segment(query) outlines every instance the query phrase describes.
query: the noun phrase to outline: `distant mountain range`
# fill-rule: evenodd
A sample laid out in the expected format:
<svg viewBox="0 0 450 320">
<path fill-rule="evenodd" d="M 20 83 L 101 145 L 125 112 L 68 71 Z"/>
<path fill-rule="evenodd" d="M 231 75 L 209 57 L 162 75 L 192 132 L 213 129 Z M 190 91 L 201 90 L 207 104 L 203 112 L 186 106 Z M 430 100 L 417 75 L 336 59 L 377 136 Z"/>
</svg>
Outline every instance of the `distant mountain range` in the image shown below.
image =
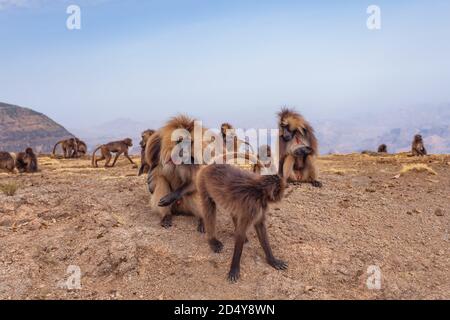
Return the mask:
<svg viewBox="0 0 450 320">
<path fill-rule="evenodd" d="M 419 106 L 395 109 L 388 112 L 381 112 L 368 114 L 362 113 L 351 118 L 335 120 L 321 120 L 314 122 L 320 143 L 321 154 L 359 152 L 366 149 L 375 151 L 380 144 L 387 144 L 389 152 L 396 153 L 410 150 L 413 136 L 419 133 L 423 135 L 429 153 L 450 153 L 450 104 L 437 106 Z"/>
<path fill-rule="evenodd" d="M 63 127 L 46 116 L 30 109 L 4 103 L 0 103 L 0 151 L 17 152 L 23 151 L 28 147 L 32 147 L 37 153 L 47 153 L 51 152 L 55 143 L 60 140 L 72 137 L 74 136 Z"/>
<path fill-rule="evenodd" d="M 309 119 L 315 127 L 319 141 L 321 154 L 359 152 L 363 150 L 376 150 L 379 145 L 383 143 L 387 144 L 389 152 L 402 152 L 410 149 L 413 136 L 419 132 L 423 135 L 429 153 L 450 153 L 450 104 L 438 106 L 420 106 L 395 109 L 388 112 L 375 110 L 358 114 L 352 114 L 345 118 Z M 63 127 L 44 115 L 28 109 L 0 103 L 0 149 L 10 151 L 20 151 L 29 146 L 33 146 L 39 152 L 49 152 L 56 141 L 69 137 L 76 136 L 87 142 L 90 152 L 97 146 L 111 141 L 120 140 L 128 137 L 132 139 L 134 144 L 131 153 L 139 153 L 140 133 L 148 128 L 157 129 L 156 125 L 125 118 L 113 120 L 108 122 L 87 128 L 70 128 L 70 132 Z"/>
</svg>

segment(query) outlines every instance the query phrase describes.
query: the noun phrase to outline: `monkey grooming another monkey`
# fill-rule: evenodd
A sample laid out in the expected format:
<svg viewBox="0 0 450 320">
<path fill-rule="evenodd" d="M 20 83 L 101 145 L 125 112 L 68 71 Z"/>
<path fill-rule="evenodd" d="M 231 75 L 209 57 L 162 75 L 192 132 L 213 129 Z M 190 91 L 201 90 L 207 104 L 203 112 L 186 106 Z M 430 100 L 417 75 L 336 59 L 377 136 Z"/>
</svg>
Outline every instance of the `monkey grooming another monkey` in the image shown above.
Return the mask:
<svg viewBox="0 0 450 320">
<path fill-rule="evenodd" d="M 247 237 L 247 231 L 254 226 L 260 243 L 265 253 L 268 264 L 279 271 L 288 268 L 285 262 L 274 257 L 268 239 L 266 227 L 266 214 L 268 210 L 269 203 L 275 203 L 281 201 L 285 188 L 285 182 L 280 176 L 276 175 L 261 176 L 230 165 L 212 165 L 200 169 L 197 177 L 199 197 L 202 205 L 202 211 L 208 242 L 212 250 L 217 253 L 222 252 L 223 244 L 216 238 L 216 217 L 217 207 L 230 212 L 235 229 L 235 246 L 228 278 L 231 282 L 236 282 L 240 276 L 240 263 L 243 247 Z"/>
<path fill-rule="evenodd" d="M 105 164 L 105 168 L 110 167 L 114 167 L 120 155 L 124 155 L 130 162 L 132 165 L 137 166 L 133 161 L 128 154 L 128 149 L 133 146 L 131 138 L 127 138 L 119 141 L 110 142 L 106 144 L 100 146 L 95 149 L 92 156 L 92 167 L 98 167 L 98 161 L 106 160 Z M 101 157 L 97 159 L 95 154 L 99 149 L 101 152 Z M 115 153 L 115 157 L 113 162 L 111 166 L 109 164 L 112 158 L 112 154 L 110 153 Z"/>
<path fill-rule="evenodd" d="M 63 155 L 65 159 L 70 158 L 72 158 L 75 153 L 76 155 L 77 149 L 77 143 L 75 139 L 76 138 L 69 138 L 71 139 L 62 140 L 56 143 L 53 149 L 52 155 L 55 156 L 56 154 L 56 150 L 57 146 L 61 144 L 62 149 L 63 151 Z"/>
<path fill-rule="evenodd" d="M 0 170 L 6 170 L 10 172 L 10 173 L 14 173 L 15 165 L 15 161 L 11 154 L 7 152 L 0 152 Z"/>
<path fill-rule="evenodd" d="M 310 183 L 315 187 L 322 187 L 322 183 L 317 180 L 316 157 L 318 153 L 318 143 L 313 128 L 300 114 L 293 110 L 285 108 L 282 108 L 281 112 L 278 114 L 279 120 L 279 172 L 287 182 L 295 183 Z"/>
<path fill-rule="evenodd" d="M 150 164 L 147 163 L 145 159 L 145 150 L 147 143 L 148 139 L 155 133 L 155 130 L 148 129 L 143 132 L 142 131 L 141 138 L 142 138 L 140 142 L 141 150 L 141 164 L 139 169 L 138 176 L 140 176 L 145 173 L 148 173 L 150 170 Z"/>
<path fill-rule="evenodd" d="M 424 148 L 424 144 L 422 136 L 420 134 L 416 134 L 418 135 L 415 135 L 412 145 L 412 155 L 415 156 L 423 156 L 427 155 L 427 151 L 425 147 Z"/>
<path fill-rule="evenodd" d="M 21 152 L 16 155 L 16 161 L 15 163 L 16 167 L 20 173 L 33 173 L 38 172 L 38 162 L 37 157 L 34 153 L 32 149 L 33 148 L 28 148 L 24 151 L 26 152 Z"/>
</svg>

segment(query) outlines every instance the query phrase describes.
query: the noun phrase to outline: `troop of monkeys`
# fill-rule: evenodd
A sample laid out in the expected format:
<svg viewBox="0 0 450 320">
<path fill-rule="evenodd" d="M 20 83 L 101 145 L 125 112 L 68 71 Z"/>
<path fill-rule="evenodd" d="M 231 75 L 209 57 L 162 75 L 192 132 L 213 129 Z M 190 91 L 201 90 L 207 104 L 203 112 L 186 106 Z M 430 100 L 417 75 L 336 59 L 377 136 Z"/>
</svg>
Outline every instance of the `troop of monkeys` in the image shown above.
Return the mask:
<svg viewBox="0 0 450 320">
<path fill-rule="evenodd" d="M 261 175 L 261 171 L 275 164 L 262 160 L 261 155 L 271 160 L 271 151 L 269 146 L 262 146 L 252 172 L 227 164 L 195 164 L 200 162 L 175 164 L 172 159 L 172 154 L 184 139 L 172 140 L 172 133 L 179 128 L 190 133 L 191 150 L 195 150 L 194 119 L 184 115 L 174 117 L 158 130 L 147 130 L 142 133 L 141 148 L 141 164 L 138 175 L 148 174 L 147 182 L 151 197 L 150 203 L 153 211 L 159 214 L 161 227 L 168 228 L 172 227 L 172 216 L 177 215 L 190 215 L 198 218 L 198 231 L 206 234 L 208 243 L 214 253 L 221 253 L 223 245 L 216 236 L 216 217 L 218 208 L 230 213 L 234 227 L 235 246 L 228 278 L 232 282 L 236 282 L 240 276 L 240 262 L 244 244 L 247 242 L 247 232 L 253 226 L 266 257 L 268 264 L 279 271 L 287 268 L 287 264 L 273 255 L 266 230 L 266 216 L 269 204 L 281 201 L 288 183 L 308 183 L 319 188 L 323 185 L 317 178 L 316 159 L 318 152 L 318 143 L 312 126 L 295 110 L 284 108 L 278 113 L 279 141 L 278 175 Z M 98 161 L 105 160 L 105 166 L 109 168 L 112 157 L 111 153 L 116 153 L 112 167 L 122 153 L 134 165 L 128 154 L 128 148 L 132 146 L 131 138 L 99 146 L 94 152 L 92 158 L 92 166 L 97 167 Z M 237 154 L 238 145 L 245 142 L 238 139 L 231 124 L 224 123 L 221 128 L 221 137 L 224 143 L 224 154 L 232 153 Z M 58 144 L 62 146 L 65 158 L 81 157 L 87 150 L 85 143 L 76 138 L 71 138 L 57 143 L 54 148 L 54 154 Z M 27 149 L 25 153 L 19 153 L 15 161 L 15 167 L 19 162 L 21 170 L 37 170 L 37 161 L 32 149 Z M 416 135 L 411 149 L 414 155 L 426 155 L 421 135 Z M 8 157 L 9 153 L 1 152 L 0 157 L 0 168 L 10 169 L 14 163 Z M 387 152 L 387 147 L 383 145 L 377 150 L 381 153 Z M 230 139 L 234 142 L 229 150 L 225 147 Z M 99 149 L 102 157 L 96 158 L 95 154 Z M 206 144 L 202 140 L 201 145 L 201 153 Z M 199 156 L 195 152 L 191 156 L 194 160 Z"/>
</svg>

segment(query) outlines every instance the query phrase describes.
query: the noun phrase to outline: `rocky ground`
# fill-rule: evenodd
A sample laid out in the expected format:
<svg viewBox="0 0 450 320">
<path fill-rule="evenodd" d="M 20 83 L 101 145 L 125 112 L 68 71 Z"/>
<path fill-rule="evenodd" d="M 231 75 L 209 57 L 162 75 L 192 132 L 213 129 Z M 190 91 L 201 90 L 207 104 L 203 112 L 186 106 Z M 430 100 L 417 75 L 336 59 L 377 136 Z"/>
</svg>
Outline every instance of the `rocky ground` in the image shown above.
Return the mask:
<svg viewBox="0 0 450 320">
<path fill-rule="evenodd" d="M 58 160 L 47 157 L 40 157 L 41 172 L 33 175 L 10 175 L 0 172 L 0 186 L 15 184 L 19 187 L 14 196 L 8 196 L 0 192 L 0 299 L 450 299 L 450 156 L 432 156 L 420 159 L 403 156 L 334 155 L 321 158 L 319 162 L 324 187 L 320 190 L 307 185 L 291 187 L 285 200 L 271 209 L 268 221 L 268 232 L 276 255 L 289 263 L 289 270 L 278 272 L 265 263 L 264 256 L 254 233 L 250 233 L 249 242 L 244 249 L 241 270 L 241 280 L 236 284 L 227 283 L 226 277 L 233 249 L 232 224 L 227 214 L 219 213 L 219 237 L 226 245 L 223 253 L 215 254 L 210 251 L 204 236 L 196 232 L 196 221 L 191 217 L 176 217 L 170 230 L 161 229 L 158 217 L 151 213 L 144 177 L 136 177 L 136 171 L 123 159 L 115 169 L 92 169 L 88 160 Z M 373 275 L 370 266 L 381 271 L 381 290 L 367 288 L 367 279 Z M 433 172 L 401 171 L 404 165 L 423 163 Z M 80 288 L 76 280 L 78 269 L 81 273 Z"/>
</svg>

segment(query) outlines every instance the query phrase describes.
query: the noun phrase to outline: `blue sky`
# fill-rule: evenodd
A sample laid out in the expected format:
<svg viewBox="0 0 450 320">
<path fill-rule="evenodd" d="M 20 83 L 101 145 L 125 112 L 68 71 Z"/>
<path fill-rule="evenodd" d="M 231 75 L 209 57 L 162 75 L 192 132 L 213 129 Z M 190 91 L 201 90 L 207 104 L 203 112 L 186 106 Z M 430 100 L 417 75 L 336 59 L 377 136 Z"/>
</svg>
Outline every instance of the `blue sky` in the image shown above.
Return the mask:
<svg viewBox="0 0 450 320">
<path fill-rule="evenodd" d="M 0 0 L 0 101 L 31 107 L 50 116 L 68 127 L 83 126 L 104 122 L 117 118 L 129 118 L 148 122 L 152 126 L 158 125 L 168 117 L 179 112 L 186 112 L 204 120 L 208 126 L 214 126 L 224 119 L 242 127 L 273 125 L 275 112 L 282 105 L 293 106 L 311 118 L 326 118 L 418 104 L 450 103 L 450 3 L 446 1 L 310 1 L 183 0 L 131 1 L 100 0 L 94 1 Z M 80 4 L 82 17 L 82 29 L 77 31 L 66 30 L 66 7 L 70 4 Z M 371 3 L 381 7 L 382 30 L 370 31 L 366 28 L 367 8 Z"/>
</svg>

